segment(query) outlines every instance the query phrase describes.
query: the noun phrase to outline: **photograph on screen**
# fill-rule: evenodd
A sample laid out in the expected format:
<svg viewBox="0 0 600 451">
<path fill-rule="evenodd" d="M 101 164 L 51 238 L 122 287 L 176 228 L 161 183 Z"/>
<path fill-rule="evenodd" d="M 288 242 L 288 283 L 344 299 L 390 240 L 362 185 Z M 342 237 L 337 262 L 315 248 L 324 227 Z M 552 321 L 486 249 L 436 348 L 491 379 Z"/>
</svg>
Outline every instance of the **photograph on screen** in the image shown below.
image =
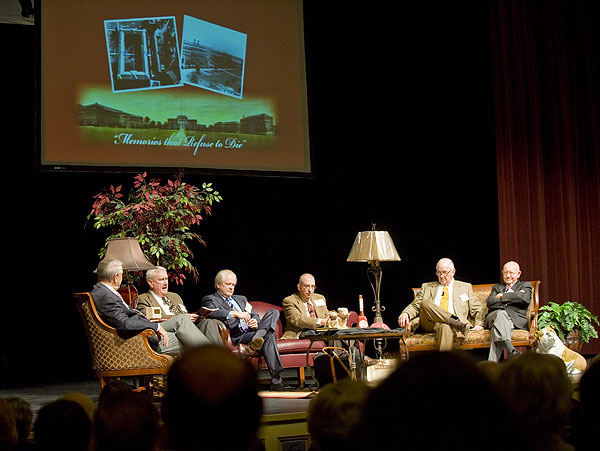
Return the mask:
<svg viewBox="0 0 600 451">
<path fill-rule="evenodd" d="M 185 15 L 183 23 L 182 48 L 182 58 L 181 65 L 183 79 L 185 83 L 237 98 L 242 98 L 244 69 L 247 35 L 209 22 Z"/>
<path fill-rule="evenodd" d="M 155 17 L 142 19 L 104 20 L 106 43 L 113 92 L 182 86 L 178 41 L 174 17 Z"/>
</svg>

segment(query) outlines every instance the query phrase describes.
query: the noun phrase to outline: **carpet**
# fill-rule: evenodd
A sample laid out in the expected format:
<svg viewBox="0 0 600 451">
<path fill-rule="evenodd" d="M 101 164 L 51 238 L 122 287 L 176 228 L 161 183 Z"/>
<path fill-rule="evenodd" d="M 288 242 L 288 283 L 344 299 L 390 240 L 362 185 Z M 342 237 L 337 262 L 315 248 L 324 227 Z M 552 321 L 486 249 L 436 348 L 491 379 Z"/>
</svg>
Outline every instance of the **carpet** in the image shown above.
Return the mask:
<svg viewBox="0 0 600 451">
<path fill-rule="evenodd" d="M 283 392 L 271 391 L 260 391 L 258 396 L 265 398 L 274 398 L 297 399 L 306 399 L 318 393 L 315 391 L 287 391 Z"/>
</svg>

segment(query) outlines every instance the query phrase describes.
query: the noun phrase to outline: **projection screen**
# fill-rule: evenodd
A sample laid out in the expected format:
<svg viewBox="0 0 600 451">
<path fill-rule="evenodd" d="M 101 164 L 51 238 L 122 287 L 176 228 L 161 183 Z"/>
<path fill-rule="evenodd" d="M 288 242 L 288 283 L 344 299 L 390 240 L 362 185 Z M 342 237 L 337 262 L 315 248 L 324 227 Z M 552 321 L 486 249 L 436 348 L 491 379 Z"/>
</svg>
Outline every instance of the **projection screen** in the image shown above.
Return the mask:
<svg viewBox="0 0 600 451">
<path fill-rule="evenodd" d="M 41 2 L 39 21 L 39 168 L 50 170 L 131 170 L 139 168 L 184 168 L 194 170 L 296 174 L 311 174 L 306 88 L 302 2 L 294 0 L 205 0 L 196 2 L 187 0 L 103 0 L 53 0 Z"/>
</svg>

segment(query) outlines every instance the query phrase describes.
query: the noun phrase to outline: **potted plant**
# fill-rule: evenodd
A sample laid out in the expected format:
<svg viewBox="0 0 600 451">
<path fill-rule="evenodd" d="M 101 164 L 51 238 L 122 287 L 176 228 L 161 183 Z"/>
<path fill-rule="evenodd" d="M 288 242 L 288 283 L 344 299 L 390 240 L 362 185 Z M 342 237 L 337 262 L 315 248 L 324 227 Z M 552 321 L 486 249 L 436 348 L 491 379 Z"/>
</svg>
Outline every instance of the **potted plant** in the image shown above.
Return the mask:
<svg viewBox="0 0 600 451">
<path fill-rule="evenodd" d="M 563 342 L 568 345 L 573 343 L 576 349 L 578 344 L 572 342 L 577 341 L 577 335 L 581 344 L 578 348 L 580 348 L 584 343 L 588 343 L 591 338 L 598 338 L 598 334 L 593 323 L 600 325 L 597 317 L 592 314 L 586 307 L 577 302 L 568 301 L 561 304 L 550 302 L 539 309 L 541 313 L 538 320 L 538 329 L 542 329 L 548 326 L 552 326 L 555 330 Z"/>
<path fill-rule="evenodd" d="M 142 250 L 149 260 L 168 269 L 171 281 L 182 284 L 186 277 L 186 273 L 191 274 L 197 282 L 199 273 L 189 260 L 194 257 L 187 243 L 193 241 L 205 245 L 204 239 L 192 229 L 198 226 L 205 215 L 211 214 L 211 207 L 214 202 L 218 202 L 223 199 L 210 183 L 203 183 L 201 188 L 182 182 L 182 172 L 162 185 L 160 179 L 147 179 L 147 172 L 135 175 L 132 188 L 126 197 L 121 185 L 104 190 L 94 196 L 92 209 L 87 218 L 94 221 L 94 228 L 99 229 L 105 227 L 110 228 L 111 234 L 107 239 L 130 236 L 138 238 Z M 100 258 L 104 257 L 106 250 L 106 243 L 99 253 Z"/>
</svg>

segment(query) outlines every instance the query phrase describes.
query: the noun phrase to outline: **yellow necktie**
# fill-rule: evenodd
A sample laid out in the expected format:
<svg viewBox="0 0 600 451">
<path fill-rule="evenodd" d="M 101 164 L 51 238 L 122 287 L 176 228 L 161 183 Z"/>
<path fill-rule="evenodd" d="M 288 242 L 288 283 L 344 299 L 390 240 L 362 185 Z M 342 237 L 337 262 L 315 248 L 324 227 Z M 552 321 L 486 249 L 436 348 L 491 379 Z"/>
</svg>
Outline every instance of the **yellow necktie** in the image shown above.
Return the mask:
<svg viewBox="0 0 600 451">
<path fill-rule="evenodd" d="M 448 290 L 448 286 L 443 286 L 443 290 L 441 299 L 440 306 L 447 311 L 448 311 L 449 303 L 449 297 Z"/>
</svg>

